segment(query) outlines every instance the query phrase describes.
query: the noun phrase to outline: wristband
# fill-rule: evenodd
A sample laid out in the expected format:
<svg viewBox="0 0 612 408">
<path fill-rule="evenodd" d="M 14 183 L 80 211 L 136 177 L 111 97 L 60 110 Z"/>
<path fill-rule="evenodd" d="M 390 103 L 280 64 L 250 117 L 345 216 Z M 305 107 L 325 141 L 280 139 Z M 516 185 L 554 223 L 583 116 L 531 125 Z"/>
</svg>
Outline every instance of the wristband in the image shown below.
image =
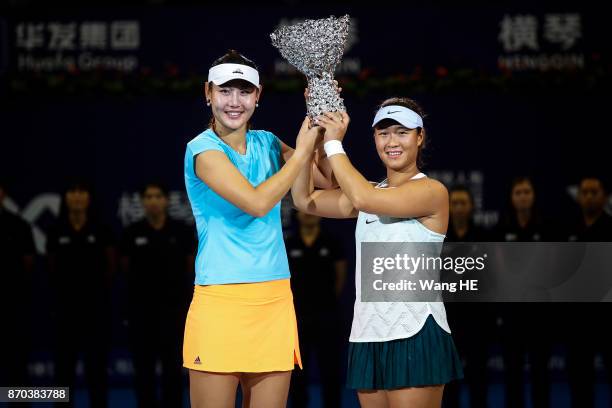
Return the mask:
<svg viewBox="0 0 612 408">
<path fill-rule="evenodd" d="M 336 154 L 346 154 L 342 146 L 342 143 L 338 140 L 331 140 L 324 143 L 324 148 L 326 155 L 328 158 Z"/>
</svg>

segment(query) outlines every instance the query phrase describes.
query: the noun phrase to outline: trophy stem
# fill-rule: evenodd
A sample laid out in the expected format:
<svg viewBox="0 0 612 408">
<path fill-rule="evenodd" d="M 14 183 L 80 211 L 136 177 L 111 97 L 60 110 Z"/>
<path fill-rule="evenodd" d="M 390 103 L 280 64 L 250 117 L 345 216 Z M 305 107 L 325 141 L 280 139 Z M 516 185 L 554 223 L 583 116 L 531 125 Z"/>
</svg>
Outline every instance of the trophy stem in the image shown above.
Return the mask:
<svg viewBox="0 0 612 408">
<path fill-rule="evenodd" d="M 309 95 L 307 102 L 307 114 L 312 119 L 320 115 L 324 112 L 339 111 L 345 110 L 343 100 L 339 95 L 334 80 L 333 74 L 326 72 L 319 76 L 307 76 Z"/>
</svg>

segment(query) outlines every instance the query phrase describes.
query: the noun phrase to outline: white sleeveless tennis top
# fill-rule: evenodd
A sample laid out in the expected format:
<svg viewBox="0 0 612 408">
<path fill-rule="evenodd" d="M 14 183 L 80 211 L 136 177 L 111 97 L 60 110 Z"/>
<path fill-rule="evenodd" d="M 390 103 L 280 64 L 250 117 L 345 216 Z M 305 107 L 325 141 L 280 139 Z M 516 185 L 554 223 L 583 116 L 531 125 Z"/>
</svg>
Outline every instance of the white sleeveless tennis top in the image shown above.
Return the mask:
<svg viewBox="0 0 612 408">
<path fill-rule="evenodd" d="M 351 332 L 349 342 L 379 342 L 411 337 L 417 333 L 425 324 L 430 313 L 441 328 L 450 333 L 443 302 L 361 302 L 361 242 L 442 242 L 446 236 L 428 229 L 416 219 L 408 218 L 394 218 L 359 212 L 355 233 L 356 243 L 356 272 L 355 276 L 356 296 Z M 377 185 L 376 188 L 384 188 L 388 186 L 386 180 Z M 419 173 L 411 179 L 417 179 L 426 177 L 423 173 Z M 372 222 L 372 220 L 384 220 L 384 222 Z"/>
</svg>

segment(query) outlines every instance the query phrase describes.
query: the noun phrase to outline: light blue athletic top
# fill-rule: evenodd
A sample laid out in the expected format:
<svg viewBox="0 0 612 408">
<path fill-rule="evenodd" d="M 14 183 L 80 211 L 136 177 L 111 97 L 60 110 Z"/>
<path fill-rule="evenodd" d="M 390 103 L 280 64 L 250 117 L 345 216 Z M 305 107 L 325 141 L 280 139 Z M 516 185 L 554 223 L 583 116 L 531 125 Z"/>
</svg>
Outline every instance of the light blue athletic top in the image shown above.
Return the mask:
<svg viewBox="0 0 612 408">
<path fill-rule="evenodd" d="M 289 278 L 290 276 L 286 251 L 283 239 L 279 202 L 264 217 L 253 217 L 217 194 L 195 175 L 195 159 L 198 154 L 210 150 L 217 150 L 225 153 L 228 158 L 248 181 L 255 187 L 273 175 L 280 169 L 281 147 L 279 139 L 271 132 L 260 130 L 249 130 L 246 134 L 246 154 L 241 155 L 219 138 L 212 130 L 208 129 L 196 137 L 187 144 L 184 166 L 184 173 L 186 188 L 196 223 L 199 241 L 195 269 L 195 285 L 201 285 L 258 282 Z"/>
</svg>

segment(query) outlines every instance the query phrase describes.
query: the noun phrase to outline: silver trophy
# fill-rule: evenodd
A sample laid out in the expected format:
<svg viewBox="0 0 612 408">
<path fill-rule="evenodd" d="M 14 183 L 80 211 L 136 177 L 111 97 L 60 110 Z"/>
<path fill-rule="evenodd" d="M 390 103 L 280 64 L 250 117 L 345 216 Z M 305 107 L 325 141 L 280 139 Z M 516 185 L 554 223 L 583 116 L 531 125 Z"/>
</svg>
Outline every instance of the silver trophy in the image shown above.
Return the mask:
<svg viewBox="0 0 612 408">
<path fill-rule="evenodd" d="M 272 43 L 280 52 L 283 57 L 307 77 L 309 96 L 307 100 L 307 113 L 312 118 L 319 116 L 322 112 L 331 111 L 345 111 L 343 100 L 339 95 L 334 80 L 334 70 L 340 61 L 343 54 L 349 30 L 349 15 L 345 16 L 338 18 L 332 16 L 324 19 L 308 20 L 298 24 L 280 27 L 271 34 Z"/>
</svg>

